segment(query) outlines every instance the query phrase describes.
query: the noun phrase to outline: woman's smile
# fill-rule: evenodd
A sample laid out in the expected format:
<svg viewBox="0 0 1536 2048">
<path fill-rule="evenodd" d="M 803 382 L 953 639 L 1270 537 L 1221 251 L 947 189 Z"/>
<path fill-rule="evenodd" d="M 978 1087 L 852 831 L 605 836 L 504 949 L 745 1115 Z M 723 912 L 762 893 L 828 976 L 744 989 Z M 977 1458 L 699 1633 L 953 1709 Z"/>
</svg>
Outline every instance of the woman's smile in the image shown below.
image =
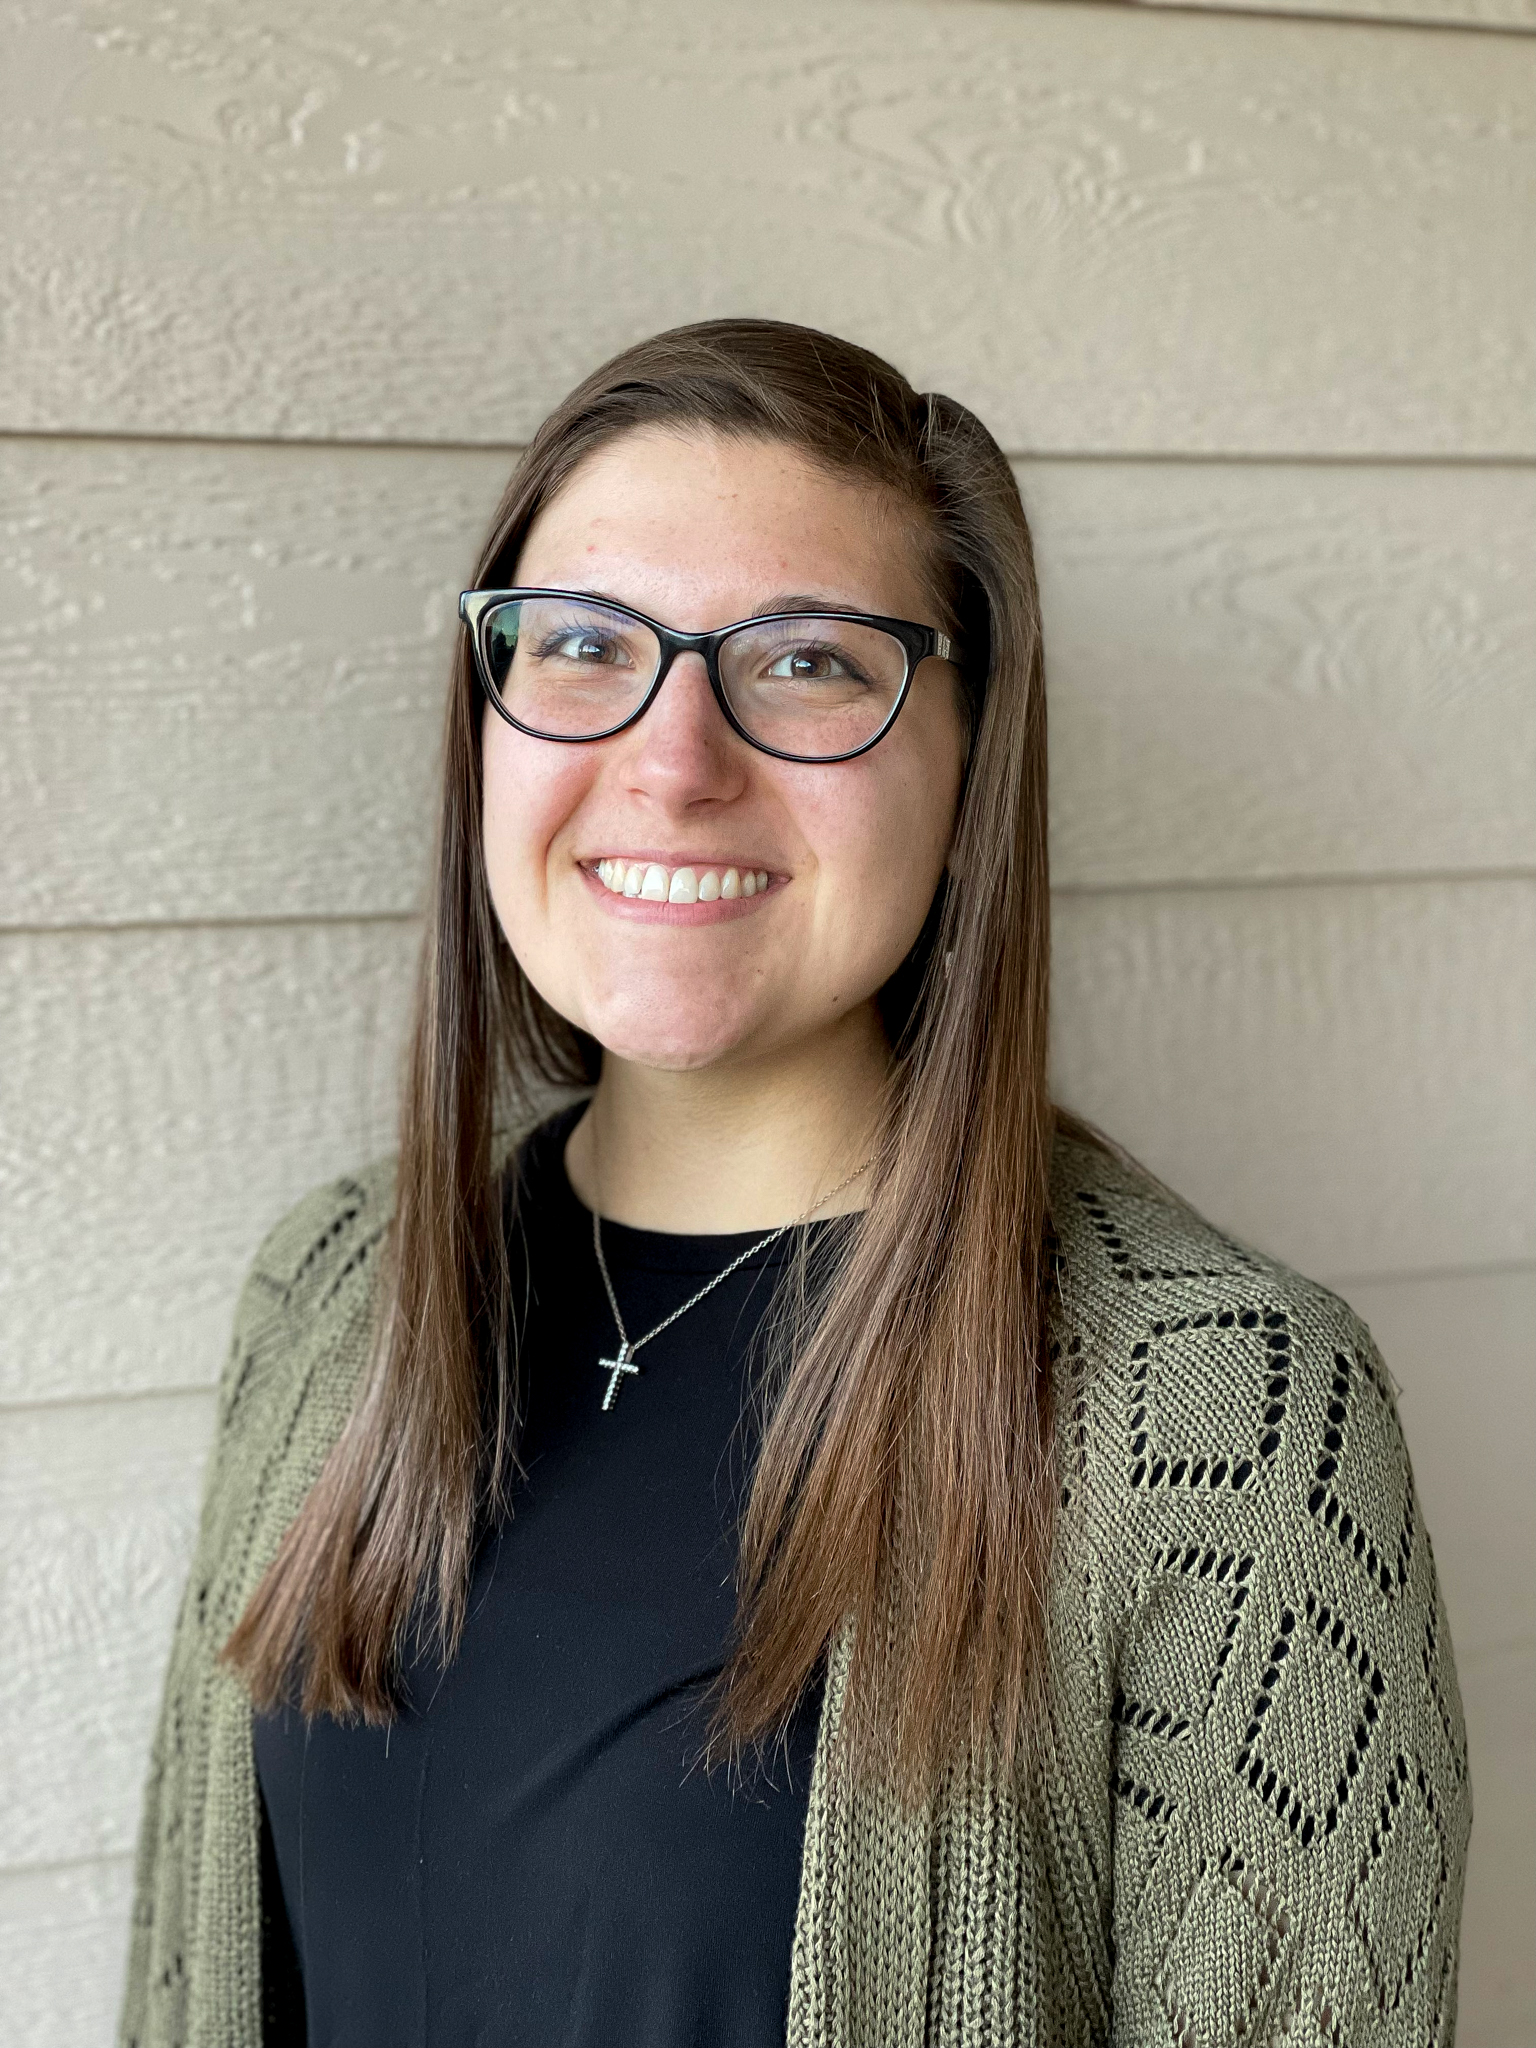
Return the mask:
<svg viewBox="0 0 1536 2048">
<path fill-rule="evenodd" d="M 634 853 L 612 855 L 579 864 L 584 875 L 598 885 L 597 896 L 605 909 L 630 918 L 667 923 L 702 924 L 732 919 L 749 913 L 789 879 L 748 861 L 662 860 Z"/>
</svg>

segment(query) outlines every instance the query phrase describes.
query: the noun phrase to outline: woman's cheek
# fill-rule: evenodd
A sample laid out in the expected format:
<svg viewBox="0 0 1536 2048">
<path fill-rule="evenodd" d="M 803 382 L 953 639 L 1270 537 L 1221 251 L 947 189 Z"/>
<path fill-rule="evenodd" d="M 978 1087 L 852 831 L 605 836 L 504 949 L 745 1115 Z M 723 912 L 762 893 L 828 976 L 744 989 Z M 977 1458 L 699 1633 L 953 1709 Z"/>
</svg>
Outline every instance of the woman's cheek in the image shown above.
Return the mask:
<svg viewBox="0 0 1536 2048">
<path fill-rule="evenodd" d="M 943 849 L 920 819 L 881 804 L 859 808 L 851 833 L 845 816 L 835 849 L 829 846 L 818 879 L 829 997 L 837 1006 L 872 995 L 900 965 L 922 928 L 943 863 Z"/>
<path fill-rule="evenodd" d="M 517 947 L 518 927 L 522 922 L 521 901 L 526 892 L 526 849 L 518 829 L 526 822 L 499 776 L 487 773 L 482 810 L 485 863 L 493 904 L 508 942 Z"/>
<path fill-rule="evenodd" d="M 547 908 L 548 866 L 552 842 L 579 805 L 591 776 L 579 749 L 557 749 L 516 732 L 488 710 L 483 738 L 482 824 L 486 864 L 493 901 L 510 943 L 518 943 L 514 927 Z"/>
</svg>

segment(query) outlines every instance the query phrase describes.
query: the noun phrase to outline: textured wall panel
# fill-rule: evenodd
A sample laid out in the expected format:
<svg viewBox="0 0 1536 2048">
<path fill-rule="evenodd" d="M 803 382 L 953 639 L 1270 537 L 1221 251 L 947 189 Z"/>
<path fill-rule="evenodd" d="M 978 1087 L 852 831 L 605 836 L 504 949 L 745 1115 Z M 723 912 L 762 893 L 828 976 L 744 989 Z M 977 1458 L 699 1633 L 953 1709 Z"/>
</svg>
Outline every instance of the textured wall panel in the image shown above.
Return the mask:
<svg viewBox="0 0 1536 2048">
<path fill-rule="evenodd" d="M 1400 1409 L 1412 1452 L 1417 1493 L 1430 1530 L 1454 1641 L 1467 1721 L 1475 1814 L 1464 1916 L 1459 2042 L 1466 2048 L 1517 2048 L 1536 2037 L 1528 1935 L 1536 1921 L 1536 1697 L 1536 1587 L 1530 1567 L 1536 1541 L 1536 1271 L 1517 1271 L 1346 1285 L 1343 1291 L 1370 1326 L 1400 1387 Z"/>
<path fill-rule="evenodd" d="M 1459 1656 L 1469 1662 L 1497 1659 L 1514 1647 L 1536 1648 L 1536 1580 L 1528 1566 L 1536 1553 L 1536 1493 L 1529 1481 L 1536 1464 L 1536 1271 L 1528 1268 L 1388 1281 L 1343 1281 L 1340 1289 L 1369 1326 L 1399 1387 L 1399 1407 L 1413 1450 L 1416 1488 L 1435 1541 L 1437 1562 Z"/>
<path fill-rule="evenodd" d="M 1531 1929 L 1536 1923 L 1536 1877 L 1531 1850 L 1536 1837 L 1536 1648 L 1528 1642 L 1501 1655 L 1474 1662 L 1462 1677 L 1475 1805 L 1463 1923 L 1460 2017 L 1456 2048 L 1523 2048 L 1536 2038 L 1536 1974 L 1532 1968 Z"/>
<path fill-rule="evenodd" d="M 13 441 L 3 447 L 0 579 L 0 794 L 8 824 L 0 844 L 0 916 L 24 925 L 399 912 L 415 904 L 424 872 L 427 822 L 456 604 L 510 465 L 503 455 Z"/>
<path fill-rule="evenodd" d="M 0 1264 L 0 1398 L 210 1384 L 223 1364 L 236 1288 L 265 1230 L 310 1187 L 390 1148 L 398 1048 L 416 940 L 410 927 L 382 924 L 13 938 L 0 942 L 0 1014 L 6 1018 L 7 1058 L 0 1065 L 0 1210 L 6 1217 L 7 1257 Z"/>
<path fill-rule="evenodd" d="M 7 1649 L 0 1678 L 0 1865 L 49 1864 L 130 1850 L 170 1636 L 191 1556 L 204 1462 L 213 1424 L 213 1395 L 201 1392 L 124 1402 L 76 1403 L 11 1411 L 0 1434 L 0 1620 Z"/>
<path fill-rule="evenodd" d="M 1026 505 L 1038 534 L 1051 712 L 1054 876 L 1072 887 L 1536 867 L 1536 592 L 1528 570 L 1536 517 L 1536 471 L 1182 464 L 1038 463 L 1019 468 Z"/>
<path fill-rule="evenodd" d="M 131 1888 L 131 1862 L 126 1856 L 74 1865 L 0 1874 L 0 1981 L 4 1986 L 7 2048 L 105 2048 L 114 2039 L 126 1956 Z"/>
<path fill-rule="evenodd" d="M 10 441 L 0 454 L 0 922 L 28 925 L 402 912 L 416 905 L 455 605 L 512 459 L 507 453 Z M 1056 880 L 1070 886 L 1536 867 L 1536 597 L 1524 557 L 1536 519 L 1536 472 L 1517 469 L 1046 462 L 1019 465 L 1041 560 L 1050 679 Z"/>
<path fill-rule="evenodd" d="M 1066 899 L 1057 906 L 1054 1056 L 1057 1093 L 1114 1135 L 1214 1220 L 1306 1272 L 1366 1275 L 1529 1261 L 1536 1256 L 1536 1032 L 1536 884 L 1470 883 L 1175 892 Z"/>
<path fill-rule="evenodd" d="M 1529 453 L 1536 444 L 1527 297 L 1536 49 L 1521 39 L 1118 8 L 921 0 L 716 0 L 524 0 L 513 18 L 494 0 L 319 12 L 298 0 L 194 0 L 172 9 L 83 0 L 14 0 L 8 35 L 8 144 L 3 163 L 7 362 L 0 425 L 45 430 L 504 442 L 523 438 L 564 390 L 610 349 L 675 321 L 738 310 L 812 321 L 888 350 L 920 380 L 973 402 L 1015 450 Z"/>
</svg>

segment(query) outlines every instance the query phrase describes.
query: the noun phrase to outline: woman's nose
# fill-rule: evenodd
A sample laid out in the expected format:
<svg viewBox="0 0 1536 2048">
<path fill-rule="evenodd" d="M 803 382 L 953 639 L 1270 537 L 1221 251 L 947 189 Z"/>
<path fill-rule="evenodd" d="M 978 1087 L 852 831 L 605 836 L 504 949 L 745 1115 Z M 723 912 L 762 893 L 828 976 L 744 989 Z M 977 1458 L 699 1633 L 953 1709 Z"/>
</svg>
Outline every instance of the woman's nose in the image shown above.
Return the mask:
<svg viewBox="0 0 1536 2048">
<path fill-rule="evenodd" d="M 740 793 L 747 774 L 749 749 L 728 723 L 714 695 L 702 655 L 687 652 L 676 657 L 650 707 L 626 737 L 632 742 L 626 765 L 630 785 L 674 806 L 709 800 L 723 800 Z"/>
</svg>

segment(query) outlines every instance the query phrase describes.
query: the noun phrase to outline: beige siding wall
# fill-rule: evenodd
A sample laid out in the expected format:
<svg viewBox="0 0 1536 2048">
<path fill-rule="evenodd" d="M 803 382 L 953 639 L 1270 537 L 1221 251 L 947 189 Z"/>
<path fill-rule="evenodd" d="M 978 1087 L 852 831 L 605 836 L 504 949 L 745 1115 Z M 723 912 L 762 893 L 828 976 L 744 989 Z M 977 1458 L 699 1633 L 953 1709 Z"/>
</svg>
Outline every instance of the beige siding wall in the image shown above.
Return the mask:
<svg viewBox="0 0 1536 2048">
<path fill-rule="evenodd" d="M 309 1185 L 386 1144 L 452 601 L 520 438 L 601 352 L 668 321 L 731 309 L 782 313 L 849 331 L 982 410 L 1014 456 L 1040 544 L 1052 678 L 1058 1085 L 1227 1226 L 1334 1283 L 1367 1315 L 1392 1365 L 1445 1584 L 1469 1714 L 1477 1804 L 1463 1974 L 1463 2042 L 1536 2039 L 1536 1615 L 1531 1471 L 1536 1450 L 1536 344 L 1529 312 L 1536 57 L 1533 0 L 1360 0 L 1348 6 L 1128 8 L 985 0 L 603 0 L 356 7 L 15 0 L 4 31 L 4 371 L 0 387 L 0 1915 L 6 2039 L 33 2048 L 105 2043 L 116 2003 L 140 1776 L 236 1285 L 263 1226 Z"/>
</svg>

